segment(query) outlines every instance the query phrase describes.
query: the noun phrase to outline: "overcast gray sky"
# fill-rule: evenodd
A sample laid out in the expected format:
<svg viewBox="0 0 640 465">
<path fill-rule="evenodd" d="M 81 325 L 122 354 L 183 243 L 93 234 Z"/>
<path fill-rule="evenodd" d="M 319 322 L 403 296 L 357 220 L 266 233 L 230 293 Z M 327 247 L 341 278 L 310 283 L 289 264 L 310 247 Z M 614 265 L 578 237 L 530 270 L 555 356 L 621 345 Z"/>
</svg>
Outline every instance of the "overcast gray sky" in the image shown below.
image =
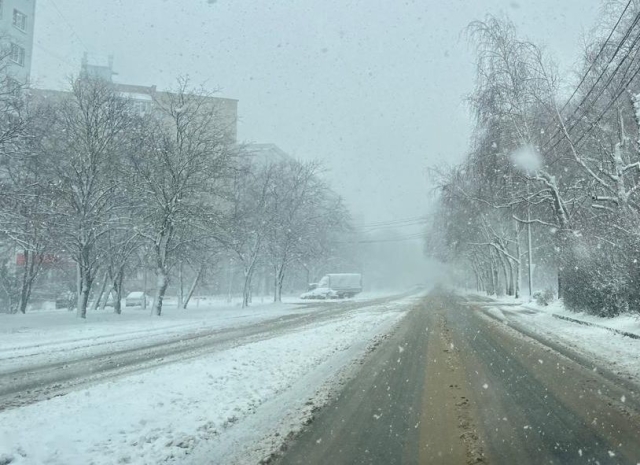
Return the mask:
<svg viewBox="0 0 640 465">
<path fill-rule="evenodd" d="M 369 222 L 418 216 L 424 213 L 428 192 L 426 167 L 435 163 L 460 160 L 466 149 L 471 124 L 463 99 L 473 88 L 473 56 L 460 33 L 468 23 L 489 13 L 510 15 L 524 36 L 547 46 L 567 75 L 580 54 L 583 34 L 594 26 L 601 2 L 594 0 L 560 0 L 522 1 L 498 0 L 431 0 L 413 1 L 383 0 L 300 0 L 295 2 L 252 0 L 38 0 L 33 72 L 38 87 L 65 87 L 65 77 L 78 71 L 83 51 L 104 56 L 114 53 L 119 82 L 170 87 L 178 75 L 189 74 L 195 83 L 206 82 L 207 87 L 220 89 L 220 96 L 239 99 L 239 137 L 245 141 L 272 142 L 299 159 L 321 158 L 329 170 L 327 176 L 361 221 Z"/>
</svg>

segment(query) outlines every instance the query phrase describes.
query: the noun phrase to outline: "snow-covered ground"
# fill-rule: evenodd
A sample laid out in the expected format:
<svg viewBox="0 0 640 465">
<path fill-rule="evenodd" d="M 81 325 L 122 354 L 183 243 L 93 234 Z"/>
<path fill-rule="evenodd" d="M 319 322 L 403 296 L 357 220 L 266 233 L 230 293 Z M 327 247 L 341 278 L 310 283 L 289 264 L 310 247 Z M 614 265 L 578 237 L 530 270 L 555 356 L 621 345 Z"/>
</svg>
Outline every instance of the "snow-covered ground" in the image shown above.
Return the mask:
<svg viewBox="0 0 640 465">
<path fill-rule="evenodd" d="M 0 374 L 27 365 L 38 365 L 108 351 L 120 350 L 177 338 L 185 334 L 196 334 L 203 331 L 253 324 L 292 313 L 304 311 L 302 307 L 286 304 L 252 306 L 244 309 L 237 307 L 207 305 L 187 310 L 179 309 L 175 306 L 168 306 L 163 309 L 164 314 L 161 318 L 150 316 L 150 310 L 132 309 L 126 308 L 121 315 L 116 315 L 111 311 L 89 313 L 86 320 L 76 318 L 75 313 L 64 310 L 22 315 L 0 314 Z"/>
<path fill-rule="evenodd" d="M 148 464 L 167 463 L 256 463 L 282 442 L 290 431 L 300 428 L 315 406 L 322 404 L 370 346 L 398 322 L 414 301 L 414 296 L 390 303 L 365 306 L 261 340 L 245 344 L 179 363 L 158 367 L 145 372 L 118 378 L 55 398 L 0 413 L 0 463 L 23 464 L 101 464 L 124 463 Z M 299 307 L 269 305 L 244 311 L 237 309 L 214 309 L 224 317 L 212 319 L 214 323 L 192 311 L 189 317 L 166 314 L 167 318 L 151 320 L 130 316 L 127 324 L 106 316 L 101 323 L 96 315 L 86 321 L 66 324 L 29 324 L 28 316 L 23 326 L 2 327 L 2 355 L 18 342 L 22 344 L 17 350 L 34 350 L 34 334 L 42 337 L 43 343 L 58 347 L 82 341 L 108 339 L 127 332 L 123 339 L 166 332 L 206 324 L 225 325 L 257 323 L 275 315 L 305 310 Z M 3 340 L 6 334 L 12 341 Z"/>
<path fill-rule="evenodd" d="M 621 335 L 606 328 L 633 334 L 640 336 L 640 316 L 624 315 L 612 318 L 604 318 L 569 311 L 564 308 L 561 301 L 556 301 L 547 306 L 540 306 L 533 302 L 505 297 L 498 299 L 475 298 L 471 293 L 465 296 L 470 301 L 477 300 L 487 314 L 496 319 L 515 326 L 518 325 L 562 345 L 574 350 L 592 360 L 598 365 L 606 367 L 619 375 L 640 385 L 640 340 Z M 586 323 L 580 324 L 557 317 L 568 318 Z"/>
<path fill-rule="evenodd" d="M 51 310 L 14 315 L 0 313 L 0 374 L 31 365 L 39 365 L 58 362 L 99 353 L 118 351 L 179 338 L 184 335 L 195 335 L 207 331 L 251 325 L 283 316 L 313 311 L 308 305 L 316 307 L 337 302 L 302 301 L 294 297 L 285 297 L 282 304 L 273 304 L 267 299 L 256 299 L 255 305 L 242 309 L 238 301 L 230 304 L 223 300 L 210 299 L 192 304 L 186 311 L 170 304 L 163 307 L 163 315 L 159 318 L 150 315 L 151 309 L 131 308 L 123 307 L 122 315 L 115 315 L 112 309 L 89 311 L 86 320 L 77 318 L 75 313 L 65 310 Z M 391 295 L 366 293 L 346 302 L 362 302 Z"/>
</svg>

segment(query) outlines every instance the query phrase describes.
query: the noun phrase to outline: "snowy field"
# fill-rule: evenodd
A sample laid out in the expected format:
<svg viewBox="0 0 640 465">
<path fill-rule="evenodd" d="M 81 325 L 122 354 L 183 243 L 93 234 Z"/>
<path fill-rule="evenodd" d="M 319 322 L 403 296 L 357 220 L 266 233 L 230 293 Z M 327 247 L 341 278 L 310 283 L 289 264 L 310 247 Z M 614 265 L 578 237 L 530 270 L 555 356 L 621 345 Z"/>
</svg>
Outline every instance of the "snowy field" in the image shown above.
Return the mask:
<svg viewBox="0 0 640 465">
<path fill-rule="evenodd" d="M 599 365 L 605 366 L 615 373 L 640 385 L 640 340 L 618 334 L 605 328 L 629 333 L 640 336 L 640 316 L 624 315 L 612 318 L 604 318 L 566 310 L 560 301 L 556 301 L 548 306 L 540 306 L 535 303 L 511 298 L 491 299 L 482 298 L 476 299 L 473 294 L 467 294 L 466 298 L 482 306 L 484 312 L 498 320 L 514 326 L 518 325 L 553 341 L 576 351 Z M 588 324 L 582 324 L 562 319 L 557 317 L 571 318 Z"/>
<path fill-rule="evenodd" d="M 417 297 L 410 297 L 390 303 L 363 306 L 315 323 L 310 323 L 256 342 L 251 342 L 186 361 L 167 365 L 129 376 L 117 378 L 44 401 L 0 413 L 0 463 L 23 464 L 102 464 L 125 463 L 145 464 L 256 463 L 278 447 L 288 433 L 300 428 L 316 406 L 326 401 L 371 346 L 400 320 Z M 23 326 L 12 322 L 9 328 L 2 324 L 2 355 L 35 352 L 46 347 L 79 347 L 91 351 L 89 341 L 99 344 L 103 341 L 133 342 L 139 337 L 160 337 L 168 332 L 192 331 L 203 326 L 255 325 L 267 319 L 294 312 L 304 312 L 305 308 L 284 304 L 255 307 L 248 310 L 236 308 L 205 308 L 185 314 L 168 311 L 164 319 L 151 319 L 127 312 L 122 322 L 106 315 L 93 315 L 84 323 L 70 318 L 67 323 L 37 323 L 22 315 Z M 34 336 L 43 339 L 34 345 Z M 215 311 L 216 318 L 206 317 Z"/>
</svg>

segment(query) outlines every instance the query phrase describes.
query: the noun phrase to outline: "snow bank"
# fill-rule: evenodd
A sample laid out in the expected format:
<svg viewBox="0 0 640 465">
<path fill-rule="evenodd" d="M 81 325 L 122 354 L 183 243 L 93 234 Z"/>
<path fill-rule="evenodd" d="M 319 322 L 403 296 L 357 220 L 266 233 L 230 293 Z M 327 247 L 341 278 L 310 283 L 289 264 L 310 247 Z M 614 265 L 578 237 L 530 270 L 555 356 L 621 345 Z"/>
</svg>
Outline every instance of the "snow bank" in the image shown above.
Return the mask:
<svg viewBox="0 0 640 465">
<path fill-rule="evenodd" d="M 7 372 L 27 366 L 58 362 L 70 359 L 119 350 L 175 339 L 185 334 L 196 334 L 202 331 L 245 326 L 291 314 L 311 311 L 294 305 L 278 304 L 252 306 L 244 309 L 232 306 L 203 305 L 185 310 L 167 306 L 162 317 L 150 316 L 150 310 L 124 309 L 121 315 L 104 312 L 89 313 L 86 320 L 76 318 L 75 313 L 67 311 L 20 315 L 0 314 L 0 373 Z"/>
<path fill-rule="evenodd" d="M 594 326 L 588 326 L 556 318 L 551 313 L 543 312 L 536 313 L 514 314 L 518 321 L 539 334 L 552 339 L 573 349 L 615 372 L 636 382 L 640 382 L 640 340 L 627 337 L 613 333 L 605 328 Z M 619 317 L 618 321 L 611 322 L 616 326 L 624 327 L 624 323 L 631 322 L 627 317 Z M 634 327 L 638 322 L 633 322 Z"/>
<path fill-rule="evenodd" d="M 498 320 L 504 323 L 507 319 L 504 314 L 499 308 L 495 307 L 489 307 L 485 309 L 486 312 Z"/>
<path fill-rule="evenodd" d="M 370 342 L 378 335 L 386 332 L 403 316 L 411 300 L 400 303 L 369 307 L 347 314 L 343 314 L 324 324 L 310 325 L 303 329 L 182 363 L 119 379 L 26 407 L 0 413 L 0 456 L 14 465 L 47 463 L 53 465 L 133 463 L 140 464 L 175 463 L 200 463 L 205 458 L 212 463 L 246 463 L 247 454 L 263 454 L 268 452 L 260 449 L 260 438 L 267 438 L 272 445 L 273 437 L 268 434 L 284 421 L 290 422 L 307 400 L 318 394 L 318 387 L 334 377 L 349 362 L 362 355 Z"/>
<path fill-rule="evenodd" d="M 629 332 L 640 336 L 640 315 L 626 314 L 611 318 L 605 318 L 592 315 L 582 312 L 573 312 L 566 309 L 563 305 L 561 300 L 557 300 L 546 306 L 540 306 L 534 303 L 528 304 L 525 307 L 534 309 L 541 312 L 578 320 L 595 325 L 610 328 L 619 331 Z"/>
<path fill-rule="evenodd" d="M 525 299 L 521 299 L 519 303 L 514 298 L 493 299 L 482 308 L 484 312 L 497 319 L 504 322 L 512 321 L 531 331 L 576 351 L 599 364 L 605 366 L 620 375 L 640 383 L 640 340 L 622 335 L 611 330 L 629 333 L 640 336 L 640 318 L 633 315 L 623 315 L 612 318 L 603 318 L 583 313 L 577 313 L 566 310 L 559 299 L 546 306 L 540 306 L 533 302 L 524 303 Z M 579 320 L 582 324 L 570 320 Z"/>
</svg>

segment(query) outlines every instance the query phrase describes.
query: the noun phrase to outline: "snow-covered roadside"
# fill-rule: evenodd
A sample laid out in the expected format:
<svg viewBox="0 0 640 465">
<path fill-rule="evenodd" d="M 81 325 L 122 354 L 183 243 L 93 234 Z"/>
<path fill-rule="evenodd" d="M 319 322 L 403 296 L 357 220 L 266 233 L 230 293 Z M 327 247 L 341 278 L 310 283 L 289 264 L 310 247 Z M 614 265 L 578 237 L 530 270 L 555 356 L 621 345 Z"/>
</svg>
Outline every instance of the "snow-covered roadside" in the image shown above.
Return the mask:
<svg viewBox="0 0 640 465">
<path fill-rule="evenodd" d="M 366 293 L 356 299 L 329 302 L 307 301 L 285 296 L 283 303 L 275 304 L 268 301 L 261 303 L 256 298 L 256 303 L 248 308 L 242 308 L 238 305 L 229 305 L 226 301 L 209 299 L 186 310 L 170 305 L 164 306 L 162 318 L 150 316 L 150 311 L 137 308 L 124 308 L 122 315 L 115 315 L 111 309 L 89 312 L 86 320 L 76 318 L 75 313 L 61 310 L 12 315 L 0 313 L 0 374 L 31 366 L 36 366 L 61 362 L 99 354 L 131 349 L 145 345 L 160 343 L 208 331 L 242 327 L 286 316 L 317 311 L 312 307 L 323 308 L 324 303 L 363 302 L 393 295 Z"/>
<path fill-rule="evenodd" d="M 322 403 L 328 390 L 340 379 L 337 375 L 364 353 L 368 345 L 391 328 L 405 313 L 414 299 L 406 299 L 397 303 L 367 307 L 327 322 L 266 340 L 245 345 L 187 362 L 155 369 L 148 372 L 123 378 L 25 407 L 0 413 L 0 460 L 12 464 L 87 464 L 138 463 L 142 464 L 173 463 L 200 463 L 204 458 L 213 463 L 251 463 L 266 455 L 289 430 L 300 427 L 312 404 Z"/>
<path fill-rule="evenodd" d="M 0 374 L 33 365 L 48 364 L 101 353 L 112 352 L 175 339 L 185 335 L 193 335 L 201 332 L 250 325 L 288 315 L 313 311 L 309 308 L 290 304 L 257 305 L 247 308 L 216 306 L 206 306 L 185 310 L 168 306 L 161 318 L 151 317 L 148 311 L 126 309 L 122 316 L 104 312 L 89 315 L 87 320 L 78 319 L 72 312 L 54 312 L 43 314 L 14 315 L 0 314 Z"/>
<path fill-rule="evenodd" d="M 534 303 L 518 302 L 511 298 L 503 298 L 482 304 L 483 311 L 489 315 L 508 324 L 513 323 L 573 350 L 594 361 L 596 365 L 604 366 L 621 376 L 634 382 L 640 384 L 640 340 L 614 333 L 607 328 L 640 335 L 640 318 L 630 315 L 624 315 L 613 318 L 602 318 L 582 313 L 570 312 L 563 307 L 561 302 L 556 301 L 548 306 L 541 306 Z M 591 324 L 586 325 L 558 318 L 558 316 L 572 319 Z"/>
<path fill-rule="evenodd" d="M 542 312 L 576 320 L 590 324 L 630 333 L 640 336 L 640 315 L 623 314 L 612 318 L 605 318 L 592 315 L 582 312 L 573 312 L 566 309 L 561 301 L 557 300 L 546 306 L 538 305 L 534 302 L 523 304 L 523 307 Z"/>
</svg>

